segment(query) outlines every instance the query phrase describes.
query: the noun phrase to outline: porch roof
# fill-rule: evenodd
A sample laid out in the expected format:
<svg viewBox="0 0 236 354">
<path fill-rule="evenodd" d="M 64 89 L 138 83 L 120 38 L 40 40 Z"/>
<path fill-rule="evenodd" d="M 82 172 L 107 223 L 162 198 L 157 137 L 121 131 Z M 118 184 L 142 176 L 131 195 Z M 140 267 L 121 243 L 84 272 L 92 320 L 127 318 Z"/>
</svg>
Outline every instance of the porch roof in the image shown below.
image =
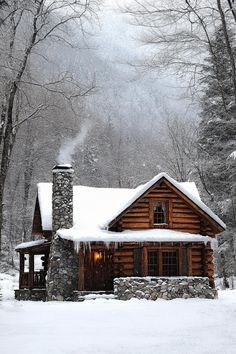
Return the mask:
<svg viewBox="0 0 236 354">
<path fill-rule="evenodd" d="M 47 249 L 50 245 L 52 243 L 45 239 L 41 239 L 32 241 L 26 242 L 24 242 L 16 246 L 15 250 L 18 252 L 29 251 L 31 252 L 39 250 L 37 251 L 39 251 Z"/>
</svg>

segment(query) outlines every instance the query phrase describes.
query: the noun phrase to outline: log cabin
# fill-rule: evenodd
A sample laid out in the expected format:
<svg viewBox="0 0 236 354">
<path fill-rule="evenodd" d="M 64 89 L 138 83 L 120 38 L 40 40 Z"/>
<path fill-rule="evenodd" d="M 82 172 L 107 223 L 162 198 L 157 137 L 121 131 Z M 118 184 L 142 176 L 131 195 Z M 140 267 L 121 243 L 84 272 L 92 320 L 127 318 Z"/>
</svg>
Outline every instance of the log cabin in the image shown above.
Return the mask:
<svg viewBox="0 0 236 354">
<path fill-rule="evenodd" d="M 97 188 L 81 186 L 73 186 L 73 170 L 70 165 L 60 165 L 53 168 L 53 183 L 39 183 L 32 228 L 33 241 L 20 244 L 15 248 L 20 256 L 20 267 L 19 288 L 15 293 L 16 299 L 49 300 L 71 300 L 75 292 L 113 291 L 113 279 L 132 277 L 142 278 L 153 277 L 171 278 L 182 277 L 186 279 L 196 277 L 208 278 L 210 286 L 214 288 L 214 269 L 212 244 L 216 235 L 224 231 L 226 226 L 219 217 L 202 202 L 195 184 L 191 182 L 179 183 L 165 173 L 161 173 L 145 184 L 133 189 Z"/>
</svg>

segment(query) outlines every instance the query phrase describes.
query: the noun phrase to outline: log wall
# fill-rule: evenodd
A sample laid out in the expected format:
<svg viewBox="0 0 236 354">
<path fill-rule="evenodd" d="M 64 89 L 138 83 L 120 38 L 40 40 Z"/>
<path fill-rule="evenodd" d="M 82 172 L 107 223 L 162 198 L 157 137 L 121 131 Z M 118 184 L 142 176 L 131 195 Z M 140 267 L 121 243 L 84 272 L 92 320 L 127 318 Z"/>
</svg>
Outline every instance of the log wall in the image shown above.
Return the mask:
<svg viewBox="0 0 236 354">
<path fill-rule="evenodd" d="M 214 286 L 214 281 L 213 277 L 214 275 L 213 252 L 209 243 L 206 246 L 201 243 L 159 243 L 148 243 L 141 245 L 133 243 L 125 243 L 114 251 L 114 277 L 146 276 L 148 276 L 147 263 L 147 252 L 150 250 L 164 251 L 162 250 L 177 250 L 179 262 L 178 273 L 179 276 L 193 276 L 208 277 L 211 285 Z M 140 261 L 143 264 L 139 274 L 137 271 L 137 264 L 135 264 L 135 250 L 140 249 L 141 256 Z M 186 262 L 184 258 L 185 253 L 187 258 Z M 157 274 L 157 276 L 162 276 L 162 274 Z"/>
<path fill-rule="evenodd" d="M 37 236 L 41 235 L 41 236 L 46 238 L 49 240 L 51 240 L 52 235 L 52 231 L 43 231 L 42 227 L 42 223 L 40 211 L 38 199 L 36 201 L 34 216 L 33 219 L 32 231 L 32 235 L 37 235 Z"/>
<path fill-rule="evenodd" d="M 119 231 L 127 229 L 136 230 L 148 229 L 157 227 L 160 228 L 166 228 L 184 232 L 188 232 L 198 234 L 206 234 L 210 236 L 214 236 L 215 232 L 209 223 L 189 205 L 173 191 L 167 186 L 165 182 L 163 182 L 155 187 L 147 194 L 133 205 L 120 219 L 112 228 Z M 167 225 L 153 225 L 152 216 L 152 206 L 155 201 L 167 201 L 168 207 L 168 216 L 167 214 L 168 221 Z"/>
</svg>

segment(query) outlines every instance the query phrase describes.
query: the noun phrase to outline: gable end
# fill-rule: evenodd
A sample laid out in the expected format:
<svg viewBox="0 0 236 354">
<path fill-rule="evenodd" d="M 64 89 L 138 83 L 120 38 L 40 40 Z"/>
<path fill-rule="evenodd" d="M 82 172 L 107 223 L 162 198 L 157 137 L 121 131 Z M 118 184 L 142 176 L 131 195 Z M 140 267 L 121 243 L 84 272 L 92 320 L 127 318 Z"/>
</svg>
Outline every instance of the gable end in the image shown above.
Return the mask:
<svg viewBox="0 0 236 354">
<path fill-rule="evenodd" d="M 217 223 L 203 210 L 179 190 L 163 176 L 132 203 L 112 221 L 111 221 L 108 229 L 120 231 L 124 229 L 136 229 L 163 228 L 174 229 L 185 232 L 208 234 L 213 236 L 217 233 L 222 232 L 223 228 Z M 165 201 L 167 208 L 167 216 L 168 221 L 166 224 L 158 225 L 153 225 L 152 206 L 156 201 Z"/>
</svg>

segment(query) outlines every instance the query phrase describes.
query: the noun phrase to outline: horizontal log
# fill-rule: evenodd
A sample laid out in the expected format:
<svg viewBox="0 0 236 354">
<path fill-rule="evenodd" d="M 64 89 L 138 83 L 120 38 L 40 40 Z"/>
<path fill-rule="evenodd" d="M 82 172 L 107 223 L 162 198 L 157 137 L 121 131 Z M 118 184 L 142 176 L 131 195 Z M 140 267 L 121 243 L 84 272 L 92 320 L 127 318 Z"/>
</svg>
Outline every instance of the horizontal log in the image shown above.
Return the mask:
<svg viewBox="0 0 236 354">
<path fill-rule="evenodd" d="M 124 223 L 149 223 L 149 217 L 143 217 L 139 216 L 141 217 L 123 217 L 122 220 L 122 225 L 124 225 Z"/>
<path fill-rule="evenodd" d="M 124 228 L 139 229 L 148 229 L 150 226 L 150 224 L 146 222 L 140 223 L 142 222 L 138 223 L 137 222 L 135 223 L 128 223 L 126 222 L 122 224 L 123 229 Z"/>
<path fill-rule="evenodd" d="M 135 203 L 134 207 L 145 207 L 149 205 L 149 201 L 147 200 L 145 201 L 140 201 L 136 203 Z"/>
<path fill-rule="evenodd" d="M 183 232 L 195 234 L 199 234 L 199 230 L 197 229 L 193 230 L 192 228 L 192 230 L 188 228 L 174 228 L 173 226 L 173 229 Z"/>
<path fill-rule="evenodd" d="M 189 204 L 185 202 L 185 201 L 180 198 L 177 197 L 174 201 L 176 205 L 184 205 L 189 208 Z"/>
<path fill-rule="evenodd" d="M 196 263 L 201 262 L 202 262 L 202 257 L 198 255 L 197 256 L 192 254 L 192 262 Z"/>
<path fill-rule="evenodd" d="M 175 218 L 183 218 L 192 219 L 190 218 L 194 219 L 199 220 L 200 223 L 200 220 L 198 216 L 199 215 L 197 215 L 193 213 L 187 213 L 181 212 L 177 213 L 173 212 L 172 217 Z"/>
<path fill-rule="evenodd" d="M 159 187 L 155 188 L 154 187 L 153 192 L 160 193 L 170 193 L 172 192 L 168 189 L 164 188 L 157 188 Z M 171 193 L 175 195 L 175 197 L 177 196 L 173 193 Z"/>
<path fill-rule="evenodd" d="M 123 250 L 121 251 L 115 251 L 114 253 L 114 257 L 122 257 L 133 256 L 133 252 L 127 251 L 128 250 Z"/>
<path fill-rule="evenodd" d="M 175 229 L 183 228 L 187 229 L 200 230 L 200 228 L 199 224 L 187 223 L 179 223 L 181 224 L 174 222 L 173 221 L 173 226 L 171 226 Z"/>
<path fill-rule="evenodd" d="M 203 276 L 203 271 L 197 270 L 192 270 L 192 275 L 195 276 Z"/>
<path fill-rule="evenodd" d="M 201 273 L 203 272 L 203 266 L 202 265 L 196 266 L 197 265 L 192 265 L 192 271 L 196 272 L 194 271 Z"/>
<path fill-rule="evenodd" d="M 133 262 L 132 264 L 124 263 L 123 266 L 123 271 L 129 270 L 133 270 L 134 268 Z"/>
<path fill-rule="evenodd" d="M 178 224 L 197 224 L 200 228 L 200 221 L 197 219 L 191 217 L 191 218 L 180 217 L 176 218 L 177 217 L 172 217 L 173 223 Z"/>
<path fill-rule="evenodd" d="M 192 214 L 196 215 L 191 211 L 193 210 L 186 208 L 188 207 L 182 207 L 173 205 L 173 213 L 181 213 Z"/>
<path fill-rule="evenodd" d="M 132 263 L 133 265 L 133 257 L 120 256 L 118 257 L 114 257 L 113 259 L 115 264 L 116 263 Z"/>
<path fill-rule="evenodd" d="M 165 198 L 163 199 L 168 198 L 174 198 L 176 195 L 172 193 L 160 193 L 153 191 L 154 192 L 150 192 L 148 195 L 149 198 L 158 198 L 162 199 Z"/>
<path fill-rule="evenodd" d="M 123 217 L 123 219 L 129 218 L 140 217 L 149 217 L 149 210 L 145 211 L 147 212 L 127 212 Z"/>
<path fill-rule="evenodd" d="M 137 213 L 144 212 L 144 213 L 148 212 L 149 214 L 149 206 L 146 208 L 142 208 L 144 207 L 140 208 L 132 207 L 129 211 L 129 213 L 134 213 L 132 212 Z"/>
</svg>

